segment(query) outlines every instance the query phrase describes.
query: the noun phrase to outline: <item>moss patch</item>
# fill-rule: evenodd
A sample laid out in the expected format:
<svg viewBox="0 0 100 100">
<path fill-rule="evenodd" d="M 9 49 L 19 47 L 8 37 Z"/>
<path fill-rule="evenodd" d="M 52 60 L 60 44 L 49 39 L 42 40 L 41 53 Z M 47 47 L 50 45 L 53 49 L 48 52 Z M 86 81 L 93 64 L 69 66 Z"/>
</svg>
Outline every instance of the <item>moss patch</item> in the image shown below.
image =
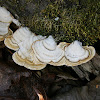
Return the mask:
<svg viewBox="0 0 100 100">
<path fill-rule="evenodd" d="M 6 5 L 13 15 L 17 14 L 19 17 L 19 19 L 23 26 L 26 26 L 30 28 L 34 33 L 48 36 L 51 35 L 54 37 L 57 42 L 65 41 L 67 42 L 71 42 L 77 39 L 78 40 L 82 42 L 83 42 L 84 45 L 90 45 L 94 44 L 97 40 L 98 39 L 100 39 L 100 0 L 3 0 L 4 5 Z M 58 20 L 55 20 L 55 18 L 58 18 Z"/>
<path fill-rule="evenodd" d="M 57 0 L 57 1 L 50 4 L 43 10 L 38 14 L 36 14 L 33 16 L 32 23 L 32 30 L 37 33 L 39 34 L 46 35 L 53 35 L 57 42 L 58 41 L 64 41 L 71 42 L 77 39 L 78 40 L 83 42 L 85 46 L 86 45 L 90 45 L 96 42 L 99 37 L 100 40 L 100 2 L 98 1 L 88 0 L 84 3 L 85 2 L 78 2 L 78 0 L 73 0 L 73 2 L 70 0 L 66 2 L 63 0 Z M 58 21 L 57 21 L 54 19 L 58 17 L 59 17 Z"/>
</svg>

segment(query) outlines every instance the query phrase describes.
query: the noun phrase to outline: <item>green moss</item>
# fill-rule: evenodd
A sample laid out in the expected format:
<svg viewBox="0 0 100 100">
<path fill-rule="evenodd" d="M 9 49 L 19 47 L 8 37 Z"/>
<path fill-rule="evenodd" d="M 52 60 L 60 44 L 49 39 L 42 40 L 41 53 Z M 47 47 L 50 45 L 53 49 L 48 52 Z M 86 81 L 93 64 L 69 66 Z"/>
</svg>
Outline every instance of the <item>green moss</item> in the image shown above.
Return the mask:
<svg viewBox="0 0 100 100">
<path fill-rule="evenodd" d="M 99 37 L 100 40 L 100 17 L 99 13 L 100 7 L 100 2 L 97 0 L 96 2 L 92 0 L 87 0 L 84 4 L 83 0 L 82 2 L 78 2 L 78 0 L 73 0 L 73 3 L 72 0 L 69 0 L 67 4 L 63 1 L 65 0 L 57 0 L 57 1 L 50 4 L 43 10 L 39 13 L 41 14 L 36 14 L 33 16 L 32 27 L 33 31 L 39 34 L 46 35 L 53 35 L 56 39 L 56 41 L 64 41 L 71 42 L 76 39 L 81 41 L 85 44 L 83 45 L 90 45 L 96 42 Z M 56 19 L 54 18 L 59 17 L 59 20 L 57 21 L 54 20 Z"/>
<path fill-rule="evenodd" d="M 1 0 L 2 5 L 4 5 L 19 21 L 20 19 L 21 24 L 28 27 L 34 32 L 37 34 L 45 35 L 47 36 L 52 35 L 58 43 L 59 42 L 64 41 L 71 42 L 77 39 L 78 40 L 84 43 L 84 45 L 89 45 L 94 44 L 99 38 L 100 40 L 100 0 Z M 59 17 L 58 21 L 57 21 L 54 19 L 58 17 Z M 17 14 L 19 17 L 19 18 L 16 16 Z"/>
</svg>

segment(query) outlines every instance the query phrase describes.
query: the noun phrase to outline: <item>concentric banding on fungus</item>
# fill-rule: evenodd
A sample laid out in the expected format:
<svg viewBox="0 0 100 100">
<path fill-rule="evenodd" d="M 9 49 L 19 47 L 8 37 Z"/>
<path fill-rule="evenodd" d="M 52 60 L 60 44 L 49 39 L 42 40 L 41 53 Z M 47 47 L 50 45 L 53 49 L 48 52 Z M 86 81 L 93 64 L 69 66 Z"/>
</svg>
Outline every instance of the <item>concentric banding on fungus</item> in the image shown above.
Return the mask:
<svg viewBox="0 0 100 100">
<path fill-rule="evenodd" d="M 20 56 L 21 58 L 22 56 L 22 60 L 23 59 L 28 58 L 26 59 L 31 59 L 30 54 L 32 51 L 32 47 L 31 49 L 32 44 L 34 41 L 43 39 L 46 38 L 40 35 L 38 36 L 31 35 L 33 36 L 31 36 L 25 40 L 23 42 L 19 43 L 19 48 L 18 53 Z M 23 58 L 23 57 L 24 57 L 25 58 Z"/>
<path fill-rule="evenodd" d="M 35 66 L 40 66 L 40 65 L 45 67 L 47 65 L 45 64 L 34 64 L 31 58 L 31 54 L 32 50 L 31 46 L 33 42 L 37 40 L 43 39 L 46 38 L 40 35 L 38 36 L 31 35 L 33 36 L 31 36 L 25 40 L 23 42 L 19 43 L 19 50 L 14 53 L 13 55 L 13 59 L 18 65 L 26 67 L 29 69 L 30 67 L 32 70 L 32 67 L 34 70 Z M 31 66 L 33 65 L 33 67 Z M 39 69 L 38 67 L 37 69 Z"/>
<path fill-rule="evenodd" d="M 72 62 L 67 59 L 65 61 L 65 65 L 70 66 L 75 66 L 80 65 L 84 63 L 87 63 L 89 61 L 95 56 L 96 52 L 94 47 L 90 46 L 83 46 L 84 49 L 88 51 L 89 54 L 88 57 L 82 60 L 80 60 L 76 62 Z"/>
<path fill-rule="evenodd" d="M 44 46 L 45 47 L 49 50 L 55 50 L 57 45 L 55 41 L 52 37 L 53 36 L 49 36 L 49 38 L 43 40 L 42 43 Z"/>
<path fill-rule="evenodd" d="M 59 61 L 60 62 L 51 62 L 48 64 L 55 66 L 61 66 L 66 65 L 66 59 L 64 55 Z M 65 42 L 60 42 L 58 46 L 60 48 L 63 50 L 65 49 L 65 46 L 66 48 L 69 44 Z"/>
<path fill-rule="evenodd" d="M 30 54 L 32 50 L 31 46 L 33 42 L 37 40 L 38 39 L 42 38 L 44 37 L 40 36 L 36 39 L 37 38 L 32 37 L 34 38 L 30 37 L 32 39 L 27 38 L 25 41 L 21 42 L 19 46 L 19 50 L 17 51 L 13 54 L 13 58 L 14 62 L 21 66 L 23 66 L 29 69 L 34 70 L 40 70 L 44 68 L 45 66 L 46 68 L 46 64 L 35 64 L 32 62 Z M 37 37 L 36 35 L 35 37 Z"/>
<path fill-rule="evenodd" d="M 0 33 L 4 35 L 0 35 L 0 41 L 3 41 L 5 38 L 13 33 L 11 29 L 7 29 L 9 30 L 6 30 L 5 34 L 4 32 Z M 6 34 L 6 32 L 7 32 L 7 33 Z"/>
<path fill-rule="evenodd" d="M 18 26 L 19 27 L 21 25 L 19 21 L 16 19 L 14 19 L 14 18 L 11 14 L 6 8 L 2 7 L 0 7 L 0 41 L 3 41 L 9 34 L 9 30 L 10 28 L 9 27 L 12 22 Z"/>
<path fill-rule="evenodd" d="M 14 62 L 29 69 L 34 70 L 40 70 L 47 66 L 45 65 L 48 64 L 49 64 L 57 66 L 65 65 L 70 66 L 76 66 L 87 62 L 93 58 L 95 54 L 95 48 L 94 48 L 91 46 L 85 46 L 83 48 L 81 42 L 75 41 L 69 45 L 69 43 L 61 42 L 57 47 L 57 45 L 54 39 L 50 36 L 47 38 L 40 36 L 42 35 L 36 36 L 30 31 L 29 30 L 27 27 L 21 27 L 19 26 L 21 26 L 20 22 L 17 20 L 11 15 L 9 11 L 7 11 L 4 7 L 0 7 L 0 41 L 5 40 L 4 42 L 7 47 L 13 50 L 18 50 L 13 54 L 13 58 Z M 13 35 L 9 36 L 7 35 L 11 33 L 13 32 L 11 31 L 9 31 L 9 26 L 11 23 L 11 22 L 15 23 L 18 27 L 20 27 L 18 30 L 15 31 Z M 6 39 L 5 38 L 6 36 Z"/>
<path fill-rule="evenodd" d="M 64 55 L 64 51 L 60 48 L 58 47 L 54 40 L 52 36 L 49 36 L 49 37 L 43 40 L 37 41 L 34 43 L 33 42 L 32 48 L 34 53 L 39 60 L 44 63 L 54 62 L 58 62 Z M 44 43 L 45 42 L 47 43 Z"/>
<path fill-rule="evenodd" d="M 30 37 L 33 33 L 30 31 L 29 30 L 27 27 L 21 27 L 17 30 L 16 30 L 12 36 L 15 40 L 17 44 L 18 44 L 26 39 L 26 38 Z M 35 34 L 34 35 L 35 37 Z"/>
<path fill-rule="evenodd" d="M 46 64 L 35 64 L 32 62 L 25 59 L 21 59 L 21 58 L 18 54 L 18 52 L 15 52 L 12 57 L 15 63 L 21 66 L 23 66 L 27 68 L 27 69 L 34 70 L 40 70 L 46 67 Z"/>
<path fill-rule="evenodd" d="M 35 36 L 35 34 L 30 31 L 29 30 L 27 27 L 20 27 L 20 28 L 16 30 L 13 34 L 13 35 L 7 37 L 4 42 L 7 47 L 13 50 L 18 50 L 19 48 L 19 44 L 24 41 L 28 38 Z"/>
<path fill-rule="evenodd" d="M 69 61 L 74 62 L 79 62 L 77 61 L 82 60 L 88 57 L 89 56 L 89 52 L 85 49 L 83 48 L 81 42 L 80 42 L 76 40 L 77 41 L 72 42 L 69 46 L 65 48 L 65 56 Z"/>
<path fill-rule="evenodd" d="M 11 12 L 7 11 L 7 9 L 3 7 L 0 7 L 0 21 L 3 22 L 8 23 L 12 22 L 13 18 L 13 16 L 9 13 Z"/>
</svg>

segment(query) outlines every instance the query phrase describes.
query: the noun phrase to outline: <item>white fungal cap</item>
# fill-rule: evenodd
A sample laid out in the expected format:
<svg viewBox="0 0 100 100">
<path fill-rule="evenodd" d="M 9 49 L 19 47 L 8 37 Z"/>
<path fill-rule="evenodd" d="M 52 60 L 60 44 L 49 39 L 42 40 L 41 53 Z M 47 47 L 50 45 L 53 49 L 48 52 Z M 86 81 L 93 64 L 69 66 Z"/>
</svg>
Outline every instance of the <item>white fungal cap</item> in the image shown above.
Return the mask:
<svg viewBox="0 0 100 100">
<path fill-rule="evenodd" d="M 12 36 L 16 42 L 18 44 L 23 41 L 27 38 L 31 36 L 32 34 L 31 30 L 30 32 L 29 29 L 26 27 L 22 27 L 20 28 L 14 32 L 14 34 Z M 35 34 L 34 35 L 35 37 Z"/>
<path fill-rule="evenodd" d="M 34 34 L 30 31 L 29 30 L 27 27 L 20 27 L 20 28 L 16 30 L 12 36 L 8 36 L 4 41 L 5 45 L 9 48 L 13 50 L 18 50 L 19 48 L 19 44 L 24 41 L 28 38 L 36 35 Z"/>
<path fill-rule="evenodd" d="M 34 70 L 39 70 L 44 68 L 45 66 L 46 68 L 46 64 L 41 63 L 43 64 L 34 64 L 31 58 L 32 47 L 31 49 L 31 47 L 33 42 L 37 40 L 43 39 L 46 38 L 40 35 L 38 36 L 31 35 L 31 36 L 27 38 L 23 41 L 19 43 L 19 50 L 17 51 L 13 54 L 13 58 L 14 62 L 21 66 L 23 66 L 29 69 Z"/>
<path fill-rule="evenodd" d="M 32 36 L 28 38 L 24 41 L 20 43 L 19 44 L 19 50 L 17 51 L 13 54 L 13 58 L 14 62 L 21 66 L 23 66 L 29 69 L 34 70 L 39 70 L 44 68 L 45 66 L 46 68 L 46 64 L 34 64 L 31 58 L 31 54 L 32 50 L 31 46 L 33 42 L 39 39 L 42 39 L 43 37 L 39 35 L 40 36 Z"/>
<path fill-rule="evenodd" d="M 18 26 L 21 26 L 21 24 L 17 19 L 13 19 L 12 22 Z"/>
<path fill-rule="evenodd" d="M 27 69 L 34 70 L 40 70 L 46 67 L 46 64 L 35 64 L 32 62 L 25 59 L 23 59 L 19 56 L 18 52 L 15 52 L 12 57 L 15 63 L 21 66 L 23 66 L 27 68 Z"/>
<path fill-rule="evenodd" d="M 82 47 L 82 43 L 76 40 L 77 41 L 72 42 L 69 46 L 65 48 L 65 56 L 68 60 L 69 58 L 69 61 L 74 62 L 78 62 L 76 61 L 82 60 L 88 57 L 89 53 L 89 52 Z"/>
<path fill-rule="evenodd" d="M 7 11 L 4 7 L 0 7 L 0 21 L 3 22 L 9 23 L 12 22 L 13 18 L 9 11 Z"/>
<path fill-rule="evenodd" d="M 11 24 L 8 23 L 0 22 L 0 27 L 2 28 L 7 27 Z"/>
<path fill-rule="evenodd" d="M 9 35 L 11 35 L 13 33 L 12 30 L 8 29 L 7 31 L 5 28 L 5 32 L 4 30 L 3 32 L 1 28 L 0 33 L 0 41 L 3 41 L 5 38 L 6 37 Z"/>
<path fill-rule="evenodd" d="M 38 36 L 31 35 L 30 37 L 25 39 L 23 42 L 19 43 L 19 48 L 18 52 L 19 56 L 23 59 L 27 58 L 28 60 L 31 59 L 30 54 L 32 52 L 32 48 L 31 47 L 33 42 L 37 40 L 44 39 L 44 37 L 40 35 Z"/>
<path fill-rule="evenodd" d="M 2 35 L 2 36 L 7 34 L 8 33 L 8 29 L 9 23 L 6 23 L 0 22 L 0 35 Z"/>
<path fill-rule="evenodd" d="M 66 65 L 66 59 L 64 55 L 59 61 L 60 62 L 51 62 L 48 64 L 56 66 L 61 66 Z M 64 52 L 65 47 L 69 45 L 65 42 L 60 42 L 58 46 L 57 47 L 62 49 Z"/>
<path fill-rule="evenodd" d="M 43 40 L 37 41 L 34 43 L 33 42 L 32 48 L 35 55 L 41 62 L 46 63 L 53 62 L 57 62 L 64 56 L 64 52 L 61 48 L 57 47 L 57 43 L 56 45 L 55 41 L 52 36 L 49 36 L 49 37 Z"/>
<path fill-rule="evenodd" d="M 46 39 L 44 39 L 42 43 L 44 46 L 45 47 L 50 50 L 55 50 L 57 45 L 55 41 L 52 36 L 50 36 Z"/>
</svg>

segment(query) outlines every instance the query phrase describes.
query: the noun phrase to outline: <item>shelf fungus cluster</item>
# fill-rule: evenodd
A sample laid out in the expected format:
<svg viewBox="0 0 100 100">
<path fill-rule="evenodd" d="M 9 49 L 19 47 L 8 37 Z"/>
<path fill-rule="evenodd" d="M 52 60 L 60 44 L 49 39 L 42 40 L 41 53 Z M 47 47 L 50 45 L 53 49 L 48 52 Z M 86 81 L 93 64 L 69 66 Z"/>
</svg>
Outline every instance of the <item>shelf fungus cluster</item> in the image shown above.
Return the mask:
<svg viewBox="0 0 100 100">
<path fill-rule="evenodd" d="M 8 48 L 16 51 L 13 55 L 12 57 L 15 63 L 16 63 L 21 66 L 24 66 L 29 69 L 38 70 L 43 68 L 47 65 L 45 64 L 37 64 L 33 63 L 32 58 L 31 60 L 31 56 L 32 48 L 31 47 L 33 42 L 35 41 L 44 39 L 46 37 L 44 37 L 40 35 L 36 36 L 35 34 L 30 31 L 29 30 L 27 27 L 21 27 L 18 29 L 11 35 L 6 38 L 5 38 L 4 42 L 5 44 Z"/>
<path fill-rule="evenodd" d="M 11 34 L 12 34 L 12 31 L 9 27 L 12 22 L 18 26 L 20 26 L 20 24 L 18 20 L 17 19 L 13 19 L 15 18 L 10 14 L 10 12 L 5 9 L 7 8 L 1 7 L 0 8 L 0 41 L 3 41 L 5 38 L 6 37 Z"/>
<path fill-rule="evenodd" d="M 21 66 L 23 66 L 29 69 L 34 70 L 40 70 L 46 67 L 47 63 L 48 64 L 56 66 L 64 66 L 62 65 L 71 66 L 76 66 L 87 62 L 92 59 L 95 55 L 95 51 L 94 47 L 90 46 L 82 46 L 82 43 L 76 40 L 74 42 L 70 43 L 62 42 L 57 45 L 57 44 L 54 39 L 51 35 L 49 37 L 38 35 L 37 35 L 33 33 L 26 27 L 19 26 L 19 28 L 14 32 L 13 32 L 5 37 L 5 35 L 9 33 L 9 30 L 12 31 L 9 27 L 10 23 L 13 22 L 17 25 L 19 25 L 15 19 L 12 16 L 5 8 L 1 7 L 0 8 L 0 12 L 1 10 L 2 14 L 0 14 L 0 37 L 1 35 L 3 37 L 5 46 L 6 46 L 10 49 L 14 50 L 15 52 L 12 56 L 12 60 L 13 58 L 14 62 Z M 1 37 L 0 38 L 1 40 Z"/>
</svg>

